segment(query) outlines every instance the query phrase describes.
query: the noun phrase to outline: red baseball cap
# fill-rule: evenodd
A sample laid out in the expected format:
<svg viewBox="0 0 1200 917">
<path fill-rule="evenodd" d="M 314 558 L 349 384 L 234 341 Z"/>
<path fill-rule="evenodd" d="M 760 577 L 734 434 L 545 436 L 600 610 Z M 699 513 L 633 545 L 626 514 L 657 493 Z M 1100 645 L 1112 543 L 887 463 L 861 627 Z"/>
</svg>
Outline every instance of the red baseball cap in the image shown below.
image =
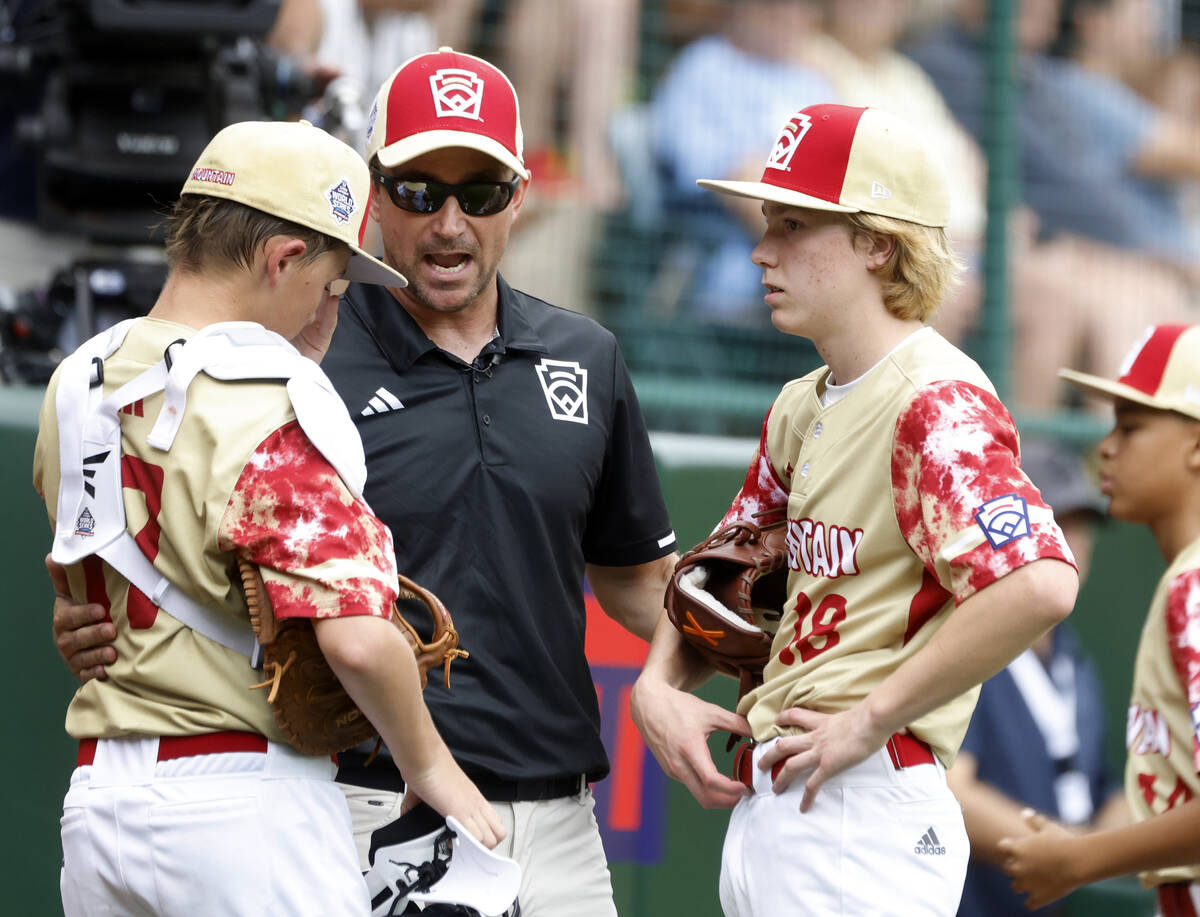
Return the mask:
<svg viewBox="0 0 1200 917">
<path fill-rule="evenodd" d="M 790 118 L 779 133 L 759 182 L 702 180 L 697 183 L 708 190 L 799 207 L 848 213 L 866 212 L 936 227 L 945 227 L 949 217 L 949 192 L 944 166 L 919 133 L 905 121 L 880 109 L 827 104 L 805 107 Z"/>
<path fill-rule="evenodd" d="M 452 147 L 464 147 L 482 151 L 513 169 L 524 180 L 530 175 L 523 162 L 523 139 L 516 93 L 510 81 L 500 70 L 483 59 L 444 47 L 409 59 L 381 85 L 368 118 L 366 159 L 376 158 L 385 167 L 397 166 L 430 151 Z"/>
<path fill-rule="evenodd" d="M 1148 327 L 1130 350 L 1118 370 L 1118 377 L 1115 381 L 1067 369 L 1059 369 L 1059 376 L 1092 393 L 1111 398 L 1121 398 L 1158 409 L 1177 412 L 1200 420 L 1200 325 L 1160 325 Z"/>
</svg>

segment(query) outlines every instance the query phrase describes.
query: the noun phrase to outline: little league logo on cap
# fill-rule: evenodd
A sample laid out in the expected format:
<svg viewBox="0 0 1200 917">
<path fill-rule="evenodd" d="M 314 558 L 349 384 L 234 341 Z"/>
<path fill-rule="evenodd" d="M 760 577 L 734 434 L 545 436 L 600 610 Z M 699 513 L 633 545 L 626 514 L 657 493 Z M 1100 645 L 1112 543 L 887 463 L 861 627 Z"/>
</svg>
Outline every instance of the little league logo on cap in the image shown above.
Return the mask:
<svg viewBox="0 0 1200 917">
<path fill-rule="evenodd" d="M 455 69 L 444 69 L 434 72 L 429 81 L 438 118 L 459 117 L 481 120 L 480 111 L 483 99 L 484 84 L 477 74 L 469 70 Z"/>
<path fill-rule="evenodd" d="M 361 246 L 366 224 L 370 177 L 363 157 L 340 140 L 305 121 L 297 122 L 248 121 L 229 125 L 212 138 L 196 162 L 180 193 L 228 199 L 343 241 L 353 251 L 343 278 L 350 281 L 404 287 L 408 283 L 402 275 L 364 251 Z"/>
<path fill-rule="evenodd" d="M 1119 367 L 1116 381 L 1067 369 L 1059 369 L 1059 376 L 1094 394 L 1112 398 L 1121 398 L 1158 409 L 1178 412 L 1200 420 L 1200 325 L 1160 325 L 1148 327 L 1135 343 Z"/>
<path fill-rule="evenodd" d="M 949 196 L 944 167 L 921 135 L 904 121 L 880 109 L 824 104 L 803 108 L 784 125 L 768 157 L 761 180 L 757 182 L 700 179 L 697 184 L 709 190 L 799 207 L 839 212 L 867 212 L 936 227 L 945 227 L 949 214 Z"/>
<path fill-rule="evenodd" d="M 479 58 L 444 47 L 435 52 L 419 55 L 407 61 L 382 84 L 369 114 L 366 157 L 369 163 L 375 157 L 383 167 L 397 166 L 431 151 L 452 147 L 463 147 L 479 150 L 513 169 L 523 180 L 530 177 L 523 163 L 523 140 L 517 96 L 511 82 L 499 69 Z"/>
</svg>

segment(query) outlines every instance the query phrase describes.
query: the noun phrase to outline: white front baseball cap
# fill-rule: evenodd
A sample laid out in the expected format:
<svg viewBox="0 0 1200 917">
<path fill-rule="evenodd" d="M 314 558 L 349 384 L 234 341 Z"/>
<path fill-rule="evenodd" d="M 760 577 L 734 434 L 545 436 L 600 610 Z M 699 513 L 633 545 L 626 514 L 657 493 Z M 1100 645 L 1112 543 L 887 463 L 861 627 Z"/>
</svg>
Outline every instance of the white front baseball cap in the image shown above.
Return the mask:
<svg viewBox="0 0 1200 917">
<path fill-rule="evenodd" d="M 353 252 L 343 276 L 348 281 L 397 287 L 408 286 L 403 275 L 361 249 L 368 216 L 370 177 L 365 160 L 347 144 L 307 122 L 250 121 L 231 124 L 217 133 L 199 156 L 180 194 L 198 194 L 230 200 L 317 231 L 344 242 Z"/>
<path fill-rule="evenodd" d="M 944 167 L 917 130 L 896 116 L 879 109 L 820 103 L 803 109 L 791 117 L 780 132 L 758 182 L 701 179 L 696 183 L 707 190 L 798 207 L 847 213 L 866 212 L 935 227 L 945 227 L 949 217 L 949 189 Z"/>
</svg>

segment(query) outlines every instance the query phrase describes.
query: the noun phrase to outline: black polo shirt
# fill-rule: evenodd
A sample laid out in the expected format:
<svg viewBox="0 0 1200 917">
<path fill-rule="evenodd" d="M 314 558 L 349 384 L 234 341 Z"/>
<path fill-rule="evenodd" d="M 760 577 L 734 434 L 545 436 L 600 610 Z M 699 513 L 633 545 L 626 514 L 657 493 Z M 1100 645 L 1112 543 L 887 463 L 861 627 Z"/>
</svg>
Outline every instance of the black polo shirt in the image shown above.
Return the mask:
<svg viewBox="0 0 1200 917">
<path fill-rule="evenodd" d="M 450 694 L 433 672 L 424 698 L 448 747 L 467 772 L 515 780 L 585 773 L 597 780 L 610 769 L 601 740 L 598 704 L 584 650 L 584 563 L 619 566 L 650 562 L 676 547 L 642 415 L 614 335 L 589 318 L 515 291 L 499 278 L 499 332 L 471 365 L 438 348 L 385 288 L 353 283 L 342 300 L 337 331 L 322 365 L 342 396 L 363 437 L 368 475 L 364 497 L 393 533 L 399 571 L 436 593 L 450 609 L 469 657 L 452 665 Z"/>
</svg>

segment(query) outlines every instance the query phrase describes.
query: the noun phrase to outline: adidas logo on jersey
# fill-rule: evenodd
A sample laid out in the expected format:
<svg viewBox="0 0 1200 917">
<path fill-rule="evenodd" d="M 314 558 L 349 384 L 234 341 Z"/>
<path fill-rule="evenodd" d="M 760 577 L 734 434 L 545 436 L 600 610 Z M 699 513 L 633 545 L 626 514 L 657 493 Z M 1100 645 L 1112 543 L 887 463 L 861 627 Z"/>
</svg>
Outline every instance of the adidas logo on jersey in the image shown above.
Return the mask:
<svg viewBox="0 0 1200 917">
<path fill-rule="evenodd" d="M 381 387 L 377 390 L 366 406 L 361 410 L 360 415 L 365 417 L 401 409 L 405 406 L 399 399 L 385 388 Z"/>
<path fill-rule="evenodd" d="M 915 854 L 924 855 L 944 856 L 946 853 L 946 848 L 940 842 L 932 825 L 922 836 L 913 849 Z"/>
</svg>

